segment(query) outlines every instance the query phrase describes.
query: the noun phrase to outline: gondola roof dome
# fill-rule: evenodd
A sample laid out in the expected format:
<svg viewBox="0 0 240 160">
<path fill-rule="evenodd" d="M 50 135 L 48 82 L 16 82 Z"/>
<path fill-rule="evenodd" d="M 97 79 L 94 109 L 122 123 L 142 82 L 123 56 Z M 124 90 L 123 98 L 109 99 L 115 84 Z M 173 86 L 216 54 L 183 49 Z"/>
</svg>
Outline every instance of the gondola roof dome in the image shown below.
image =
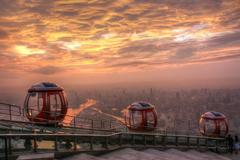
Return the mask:
<svg viewBox="0 0 240 160">
<path fill-rule="evenodd" d="M 128 109 L 133 110 L 142 110 L 155 108 L 155 106 L 147 102 L 139 101 L 141 102 L 135 102 L 131 104 L 128 108 Z"/>
<path fill-rule="evenodd" d="M 48 91 L 63 91 L 63 88 L 54 83 L 48 82 L 40 82 L 42 83 L 38 83 L 31 86 L 31 88 L 29 88 L 28 92 L 33 92 Z"/>
<path fill-rule="evenodd" d="M 200 117 L 204 118 L 213 119 L 224 119 L 227 117 L 225 115 L 219 112 L 214 111 L 210 111 L 205 113 Z"/>
</svg>

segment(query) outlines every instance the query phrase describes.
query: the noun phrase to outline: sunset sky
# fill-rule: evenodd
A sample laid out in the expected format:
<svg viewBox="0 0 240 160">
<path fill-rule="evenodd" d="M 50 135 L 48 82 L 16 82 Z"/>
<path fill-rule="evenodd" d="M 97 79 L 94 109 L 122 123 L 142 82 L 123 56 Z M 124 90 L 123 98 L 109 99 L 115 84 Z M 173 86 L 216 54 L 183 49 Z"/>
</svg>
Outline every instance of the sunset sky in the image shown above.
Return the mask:
<svg viewBox="0 0 240 160">
<path fill-rule="evenodd" d="M 76 85 L 108 83 L 145 83 L 150 82 L 162 86 L 206 86 L 231 87 L 240 86 L 240 0 L 145 0 L 107 0 L 103 1 L 93 0 L 0 0 L 0 88 L 17 85 L 28 85 L 40 81 L 51 81 L 66 85 Z"/>
</svg>

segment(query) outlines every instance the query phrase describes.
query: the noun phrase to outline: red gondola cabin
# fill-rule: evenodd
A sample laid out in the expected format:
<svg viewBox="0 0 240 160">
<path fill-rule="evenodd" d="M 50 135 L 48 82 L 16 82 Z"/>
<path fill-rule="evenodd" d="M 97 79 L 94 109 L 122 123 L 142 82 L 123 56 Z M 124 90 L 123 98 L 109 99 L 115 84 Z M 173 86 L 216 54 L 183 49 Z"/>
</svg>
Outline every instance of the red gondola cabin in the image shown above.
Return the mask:
<svg viewBox="0 0 240 160">
<path fill-rule="evenodd" d="M 202 115 L 201 116 L 199 123 L 199 129 L 201 134 L 205 136 L 216 137 L 225 137 L 228 133 L 228 125 L 226 117 L 221 113 L 213 111 L 209 111 L 211 112 L 207 112 Z"/>
<path fill-rule="evenodd" d="M 30 121 L 43 124 L 54 124 L 62 122 L 67 112 L 67 108 L 68 104 L 63 90 L 64 89 L 53 83 L 46 82 L 42 82 L 34 85 L 28 90 L 28 93 L 26 97 L 24 105 L 27 117 Z"/>
<path fill-rule="evenodd" d="M 151 131 L 155 129 L 157 125 L 157 115 L 155 110 L 155 106 L 149 103 L 143 102 L 134 102 L 136 103 L 132 103 L 131 105 L 127 107 L 127 110 L 125 114 L 125 122 L 127 126 L 130 130 L 141 131 Z"/>
</svg>

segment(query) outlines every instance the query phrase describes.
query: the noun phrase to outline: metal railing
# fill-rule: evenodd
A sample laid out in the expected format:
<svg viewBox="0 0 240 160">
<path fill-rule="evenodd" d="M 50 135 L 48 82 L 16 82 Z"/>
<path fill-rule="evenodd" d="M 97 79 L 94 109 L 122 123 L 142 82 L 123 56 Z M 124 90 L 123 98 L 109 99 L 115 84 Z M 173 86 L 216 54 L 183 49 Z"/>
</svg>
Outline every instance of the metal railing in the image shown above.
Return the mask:
<svg viewBox="0 0 240 160">
<path fill-rule="evenodd" d="M 0 107 L 1 105 L 0 110 L 0 114 L 2 117 L 5 116 L 5 118 L 9 118 L 10 121 L 11 119 L 12 121 L 13 117 L 17 116 L 17 117 L 22 115 L 22 111 L 21 107 L 14 104 L 12 104 L 4 103 L 0 102 Z"/>
<path fill-rule="evenodd" d="M 115 121 L 109 120 L 88 119 L 77 116 L 67 115 L 72 121 L 68 123 L 62 123 L 63 126 L 59 127 L 55 122 L 50 128 L 55 130 L 49 132 L 37 132 L 36 128 L 42 123 L 35 123 L 27 119 L 24 109 L 19 106 L 5 103 L 0 103 L 4 107 L 0 107 L 0 118 L 3 123 L 6 122 L 14 126 L 14 123 L 25 126 L 30 127 L 29 132 L 24 132 L 20 133 L 10 130 L 4 134 L 0 132 L 0 154 L 7 159 L 12 155 L 17 155 L 28 152 L 56 152 L 54 153 L 73 151 L 71 152 L 85 151 L 108 150 L 115 148 L 130 147 L 158 147 L 156 148 L 163 147 L 165 148 L 170 147 L 177 147 L 194 148 L 198 149 L 202 148 L 207 149 L 212 149 L 216 151 L 227 151 L 227 142 L 225 138 L 214 138 L 199 136 L 168 134 L 166 130 L 160 130 L 156 129 L 155 131 L 150 133 L 120 132 L 114 133 L 115 129 L 120 126 L 127 131 L 126 126 L 121 126 L 121 124 Z M 98 134 L 91 132 L 91 134 L 79 134 L 80 132 L 76 132 L 77 129 L 104 131 Z M 45 124 L 43 128 L 47 128 Z M 61 130 L 57 130 L 57 128 L 61 128 Z M 50 114 L 50 111 L 45 113 Z M 50 142 L 51 147 L 48 146 Z M 68 129 L 71 133 L 67 132 Z M 40 120 L 46 120 L 45 118 Z M 22 146 L 16 146 L 20 144 Z"/>
<path fill-rule="evenodd" d="M 213 138 L 200 136 L 178 135 L 164 134 L 148 133 L 141 133 L 124 132 L 120 133 L 117 133 L 105 135 L 99 134 L 35 134 L 0 134 L 0 139 L 4 144 L 0 150 L 0 155 L 8 160 L 9 156 L 18 155 L 29 153 L 44 152 L 55 152 L 55 156 L 62 152 L 72 152 L 70 153 L 85 151 L 106 151 L 115 149 L 128 147 L 139 148 L 173 148 L 202 149 L 215 151 L 220 152 L 225 152 L 228 150 L 228 146 L 227 142 L 225 138 Z M 18 144 L 22 141 L 24 142 L 22 147 L 13 146 L 14 141 L 18 142 Z M 45 148 L 40 144 L 44 142 L 47 144 L 52 143 L 51 147 Z"/>
<path fill-rule="evenodd" d="M 114 120 L 94 119 L 87 118 L 83 118 L 78 116 L 70 115 L 66 114 L 66 115 L 54 113 L 55 112 L 42 111 L 43 113 L 48 114 L 53 114 L 54 119 L 52 120 L 52 124 L 48 119 L 37 117 L 34 118 L 35 120 L 40 122 L 29 121 L 27 117 L 25 109 L 19 106 L 11 104 L 4 103 L 0 103 L 0 120 L 13 122 L 24 123 L 22 122 L 29 123 L 33 128 L 37 125 L 49 125 L 49 126 L 57 128 L 59 126 L 63 126 L 67 128 L 79 128 L 86 129 L 107 130 L 116 130 L 116 128 L 120 126 L 120 125 L 121 124 Z M 65 119 L 69 119 L 71 120 L 66 122 L 64 121 L 63 121 L 59 124 L 53 122 L 55 121 L 56 122 L 57 116 L 64 116 Z M 34 111 L 39 112 L 38 110 L 30 109 L 29 108 L 29 113 L 32 115 Z"/>
</svg>

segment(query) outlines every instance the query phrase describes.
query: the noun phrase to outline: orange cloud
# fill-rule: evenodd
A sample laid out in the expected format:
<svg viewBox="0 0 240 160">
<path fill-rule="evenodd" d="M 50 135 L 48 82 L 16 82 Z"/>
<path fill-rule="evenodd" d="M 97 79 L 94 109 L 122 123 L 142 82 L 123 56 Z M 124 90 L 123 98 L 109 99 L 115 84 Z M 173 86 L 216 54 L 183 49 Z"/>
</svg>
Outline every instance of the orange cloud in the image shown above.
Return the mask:
<svg viewBox="0 0 240 160">
<path fill-rule="evenodd" d="M 42 74 L 48 73 L 55 74 L 60 70 L 66 72 L 72 70 L 82 72 L 111 72 L 128 69 L 133 70 L 143 67 L 160 67 L 167 64 L 170 67 L 176 64 L 186 64 L 198 62 L 207 63 L 211 60 L 221 60 L 238 58 L 240 33 L 239 29 L 240 25 L 239 18 L 240 8 L 237 1 L 202 1 L 198 0 L 193 3 L 186 1 L 170 1 L 144 1 L 138 0 L 114 1 L 66 1 L 62 0 L 56 1 L 52 0 L 46 1 L 31 1 L 21 0 L 10 3 L 6 0 L 3 0 L 0 9 L 0 51 L 2 58 L 0 60 L 0 68 L 4 70 L 16 70 L 29 73 L 33 71 Z"/>
</svg>

